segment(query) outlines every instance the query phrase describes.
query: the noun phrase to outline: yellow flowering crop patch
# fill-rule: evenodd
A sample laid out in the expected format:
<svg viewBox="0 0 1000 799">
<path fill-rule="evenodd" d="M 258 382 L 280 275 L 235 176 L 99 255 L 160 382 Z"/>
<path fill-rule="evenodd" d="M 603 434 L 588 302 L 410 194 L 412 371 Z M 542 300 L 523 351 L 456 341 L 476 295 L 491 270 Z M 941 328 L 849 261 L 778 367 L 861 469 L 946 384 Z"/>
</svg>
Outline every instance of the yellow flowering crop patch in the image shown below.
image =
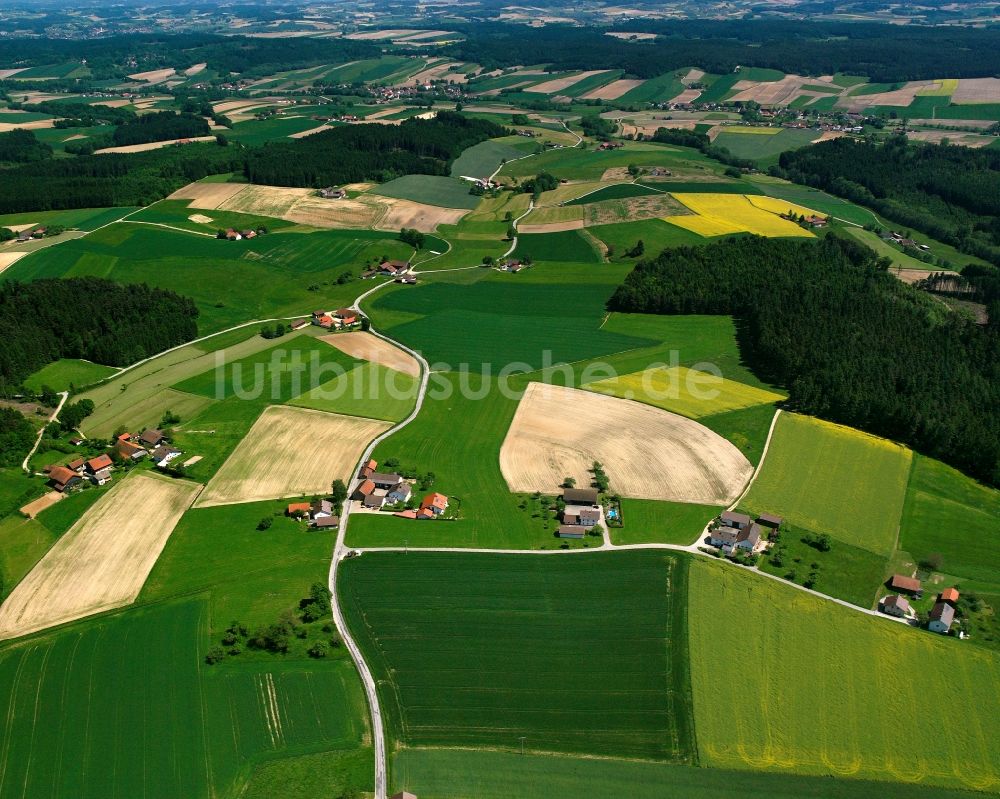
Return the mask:
<svg viewBox="0 0 1000 799">
<path fill-rule="evenodd" d="M 667 216 L 664 220 L 703 236 L 713 236 L 744 232 L 776 237 L 812 237 L 812 233 L 800 227 L 796 223 L 780 218 L 779 213 L 788 210 L 785 202 L 780 212 L 773 212 L 754 205 L 746 195 L 706 193 L 675 193 L 674 197 L 692 211 L 695 216 Z"/>
</svg>

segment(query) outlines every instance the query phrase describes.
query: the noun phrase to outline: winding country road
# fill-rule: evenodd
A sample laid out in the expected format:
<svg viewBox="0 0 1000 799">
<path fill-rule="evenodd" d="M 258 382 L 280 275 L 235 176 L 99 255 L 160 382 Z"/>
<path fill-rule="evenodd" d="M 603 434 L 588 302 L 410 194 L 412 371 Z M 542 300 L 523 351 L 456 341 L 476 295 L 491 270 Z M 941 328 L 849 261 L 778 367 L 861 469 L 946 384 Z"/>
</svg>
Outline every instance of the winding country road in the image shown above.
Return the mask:
<svg viewBox="0 0 1000 799">
<path fill-rule="evenodd" d="M 29 462 L 35 453 L 43 437 L 47 425 L 57 420 L 59 414 L 67 400 L 69 395 L 67 391 L 59 392 L 60 401 L 52 413 L 45 425 L 38 431 L 34 444 L 22 463 L 23 472 L 30 473 Z"/>
</svg>

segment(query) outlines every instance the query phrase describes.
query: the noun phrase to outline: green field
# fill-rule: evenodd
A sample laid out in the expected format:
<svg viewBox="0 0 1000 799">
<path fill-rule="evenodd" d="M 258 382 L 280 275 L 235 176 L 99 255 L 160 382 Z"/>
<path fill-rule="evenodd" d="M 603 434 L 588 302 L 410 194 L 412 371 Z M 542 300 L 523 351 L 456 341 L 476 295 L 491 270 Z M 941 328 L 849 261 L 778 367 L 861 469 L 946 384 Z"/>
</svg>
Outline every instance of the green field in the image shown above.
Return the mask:
<svg viewBox="0 0 1000 799">
<path fill-rule="evenodd" d="M 404 199 L 435 206 L 470 210 L 476 208 L 480 198 L 470 194 L 470 183 L 459 178 L 428 175 L 407 175 L 380 185 L 371 191 L 371 193 L 394 198 Z"/>
<path fill-rule="evenodd" d="M 728 440 L 738 448 L 750 462 L 756 465 L 760 460 L 775 410 L 772 405 L 757 405 L 749 408 L 701 417 L 699 422 Z"/>
<path fill-rule="evenodd" d="M 451 167 L 451 176 L 458 178 L 467 177 L 484 178 L 488 177 L 506 161 L 522 157 L 526 154 L 505 143 L 493 140 L 487 140 L 466 149 L 453 163 Z"/>
<path fill-rule="evenodd" d="M 617 545 L 648 543 L 667 543 L 687 546 L 696 540 L 705 527 L 722 509 L 716 507 L 685 503 L 623 498 L 621 502 L 623 527 L 608 527 L 612 542 Z"/>
<path fill-rule="evenodd" d="M 583 795 L 592 799 L 623 799 L 625 787 L 629 799 L 662 799 L 671 795 L 688 799 L 840 799 L 883 799 L 906 796 L 910 799 L 975 799 L 983 794 L 910 784 L 903 788 L 886 783 L 852 779 L 834 780 L 824 777 L 694 767 L 681 765 L 605 758 L 586 758 L 551 754 L 539 755 L 458 749 L 413 748 L 400 750 L 392 760 L 392 790 L 411 790 L 424 799 L 577 799 Z"/>
<path fill-rule="evenodd" d="M 250 240 L 232 242 L 144 225 L 121 223 L 106 227 L 85 237 L 44 249 L 25 257 L 3 273 L 3 279 L 30 280 L 45 277 L 99 276 L 126 282 L 144 282 L 194 298 L 200 313 L 198 323 L 201 334 L 214 332 L 245 321 L 308 313 L 318 305 L 333 307 L 352 301 L 359 292 L 358 283 L 336 284 L 336 280 L 345 270 L 357 275 L 366 259 L 382 257 L 408 257 L 413 251 L 386 232 L 333 230 L 309 232 L 276 232 Z"/>
<path fill-rule="evenodd" d="M 533 261 L 543 261 L 589 263 L 599 263 L 602 257 L 581 230 L 569 230 L 549 233 L 519 234 L 516 248 L 513 255 L 520 258 L 530 257 Z"/>
<path fill-rule="evenodd" d="M 700 764 L 713 767 L 899 781 L 994 791 L 1000 786 L 1000 751 L 992 744 L 1000 734 L 1000 696 L 995 689 L 1000 668 L 997 656 L 887 620 L 877 620 L 730 566 L 698 559 L 691 566 L 689 601 L 691 669 Z M 885 745 L 903 735 L 912 745 L 898 747 Z M 923 746 L 923 731 L 939 743 Z"/>
<path fill-rule="evenodd" d="M 282 140 L 294 134 L 299 133 L 319 127 L 321 123 L 307 116 L 281 116 L 277 115 L 263 120 L 249 120 L 233 124 L 231 129 L 223 132 L 227 138 L 245 146 L 259 146 L 271 141 Z"/>
<path fill-rule="evenodd" d="M 926 457 L 915 455 L 901 521 L 899 546 L 919 562 L 935 552 L 943 557 L 940 571 L 970 579 L 1000 583 L 1000 553 L 993 544 L 997 531 L 997 521 L 1000 517 L 1000 492 L 986 487 L 946 465 Z"/>
<path fill-rule="evenodd" d="M 405 745 L 478 746 L 514 750 L 545 751 L 633 756 L 690 763 L 695 754 L 687 671 L 685 595 L 688 561 L 666 553 L 646 552 L 508 556 L 490 554 L 372 553 L 343 563 L 338 584 L 347 620 L 376 676 L 390 738 Z"/>
<path fill-rule="evenodd" d="M 710 240 L 660 219 L 649 219 L 621 224 L 611 224 L 588 227 L 588 232 L 602 241 L 612 252 L 609 258 L 633 263 L 637 259 L 653 257 L 668 247 L 708 244 Z M 644 242 L 644 254 L 627 260 L 625 253 L 631 250 L 640 239 Z"/>
<path fill-rule="evenodd" d="M 671 100 L 684 90 L 685 86 L 676 75 L 686 75 L 686 71 L 680 70 L 677 72 L 659 76 L 645 81 L 640 85 L 618 98 L 617 103 L 666 102 Z"/>
<path fill-rule="evenodd" d="M 625 147 L 616 150 L 606 151 L 572 148 L 553 149 L 531 158 L 506 164 L 501 171 L 501 176 L 521 178 L 533 176 L 546 171 L 561 179 L 586 180 L 600 180 L 606 168 L 626 167 L 632 164 L 639 166 L 683 167 L 690 168 L 694 165 L 704 165 L 714 171 L 719 165 L 694 150 L 677 148 L 655 143 L 627 142 Z"/>
<path fill-rule="evenodd" d="M 419 381 L 412 376 L 372 363 L 360 363 L 345 374 L 307 391 L 291 400 L 289 404 L 301 407 L 349 415 L 361 416 L 395 422 L 403 419 L 411 412 L 415 404 Z"/>
<path fill-rule="evenodd" d="M 374 324 L 384 332 L 418 350 L 432 363 L 432 369 L 458 369 L 462 363 L 475 370 L 491 366 L 494 374 L 516 361 L 527 365 L 528 369 L 541 367 L 548 351 L 552 363 L 592 358 L 653 343 L 633 335 L 623 335 L 600 328 L 605 301 L 624 272 L 624 267 L 562 264 L 536 267 L 516 275 L 470 271 L 455 273 L 476 278 L 471 284 L 441 280 L 429 281 L 414 288 L 376 294 L 369 309 Z"/>
<path fill-rule="evenodd" d="M 279 230 L 294 227 L 293 223 L 281 219 L 229 211 L 211 210 L 207 211 L 189 208 L 189 200 L 162 200 L 137 212 L 129 217 L 130 222 L 145 222 L 176 227 L 195 232 L 207 233 L 214 236 L 219 229 L 234 228 L 238 230 L 257 229 L 262 226 L 273 232 Z M 212 221 L 208 223 L 193 222 L 189 217 L 198 214 L 209 217 Z"/>
<path fill-rule="evenodd" d="M 769 164 L 777 162 L 777 156 L 782 152 L 806 146 L 818 137 L 815 131 L 786 128 L 773 135 L 741 135 L 725 130 L 718 135 L 714 141 L 715 145 L 729 150 L 731 154 L 737 157 Z"/>
<path fill-rule="evenodd" d="M 784 516 L 788 522 L 816 533 L 827 533 L 837 540 L 863 548 L 879 555 L 889 555 L 894 548 L 910 467 L 911 451 L 885 440 L 810 417 L 786 413 L 779 418 L 764 465 L 742 505 L 754 512 L 769 512 Z"/>
<path fill-rule="evenodd" d="M 878 221 L 873 212 L 861 207 L 813 188 L 791 183 L 764 175 L 755 175 L 748 178 L 757 189 L 770 196 L 786 200 L 861 226 L 872 224 Z"/>
<path fill-rule="evenodd" d="M 35 224 L 43 225 L 56 224 L 87 231 L 92 231 L 97 228 L 119 219 L 139 209 L 132 207 L 116 207 L 114 208 L 78 209 L 51 211 L 34 211 L 0 215 L 0 226 Z"/>
<path fill-rule="evenodd" d="M 61 359 L 47 365 L 25 379 L 24 385 L 31 390 L 40 391 L 44 385 L 56 391 L 66 391 L 72 386 L 82 387 L 93 384 L 115 373 L 116 368 L 76 359 Z"/>
</svg>

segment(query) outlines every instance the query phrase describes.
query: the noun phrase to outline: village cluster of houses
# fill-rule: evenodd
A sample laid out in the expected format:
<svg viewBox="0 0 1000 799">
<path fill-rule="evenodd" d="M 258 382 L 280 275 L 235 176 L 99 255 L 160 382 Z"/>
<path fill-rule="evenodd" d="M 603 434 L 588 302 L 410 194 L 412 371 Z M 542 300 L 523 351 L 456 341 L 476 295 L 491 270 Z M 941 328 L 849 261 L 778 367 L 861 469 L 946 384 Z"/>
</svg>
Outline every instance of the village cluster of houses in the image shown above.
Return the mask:
<svg viewBox="0 0 1000 799">
<path fill-rule="evenodd" d="M 79 457 L 62 465 L 55 465 L 45 468 L 49 483 L 54 490 L 63 493 L 87 481 L 95 485 L 101 486 L 111 481 L 114 462 L 107 453 L 88 459 Z M 118 436 L 115 443 L 115 452 L 125 461 L 137 461 L 149 457 L 156 466 L 163 467 L 168 465 L 183 453 L 179 450 L 170 446 L 163 432 L 157 429 L 148 429 L 138 436 L 127 432 Z"/>
<path fill-rule="evenodd" d="M 571 539 L 582 539 L 597 525 L 603 525 L 604 521 L 603 509 L 599 502 L 598 490 L 594 488 L 566 488 L 563 492 L 563 500 L 565 504 L 561 517 L 562 522 L 557 529 L 556 537 Z"/>
<path fill-rule="evenodd" d="M 359 502 L 363 508 L 371 510 L 381 510 L 387 505 L 393 505 L 410 502 L 413 492 L 412 485 L 399 474 L 378 472 L 376 460 L 369 460 L 361 469 L 358 476 L 361 481 L 351 496 L 352 500 Z M 394 513 L 397 517 L 413 519 L 434 519 L 444 514 L 449 506 L 449 498 L 441 493 L 433 492 L 423 498 L 418 508 L 414 509 L 410 508 Z"/>
<path fill-rule="evenodd" d="M 888 582 L 890 589 L 896 592 L 883 598 L 880 603 L 880 610 L 887 615 L 915 621 L 918 615 L 907 598 L 920 599 L 923 595 L 923 589 L 920 579 L 897 574 L 892 576 Z M 933 632 L 948 635 L 955 620 L 955 613 L 960 594 L 956 588 L 950 587 L 941 591 L 928 616 L 928 629 Z"/>
<path fill-rule="evenodd" d="M 750 554 L 763 549 L 767 543 L 764 532 L 778 530 L 783 522 L 783 518 L 772 514 L 759 514 L 755 521 L 747 514 L 731 511 L 724 511 L 709 530 L 709 544 L 727 555 L 737 550 Z"/>
<path fill-rule="evenodd" d="M 339 329 L 352 327 L 360 323 L 361 316 L 359 312 L 351 309 L 343 308 L 334 311 L 314 310 L 311 319 L 312 324 L 328 329 Z M 305 320 L 296 320 L 291 326 L 293 330 L 299 329 L 306 326 Z"/>
</svg>

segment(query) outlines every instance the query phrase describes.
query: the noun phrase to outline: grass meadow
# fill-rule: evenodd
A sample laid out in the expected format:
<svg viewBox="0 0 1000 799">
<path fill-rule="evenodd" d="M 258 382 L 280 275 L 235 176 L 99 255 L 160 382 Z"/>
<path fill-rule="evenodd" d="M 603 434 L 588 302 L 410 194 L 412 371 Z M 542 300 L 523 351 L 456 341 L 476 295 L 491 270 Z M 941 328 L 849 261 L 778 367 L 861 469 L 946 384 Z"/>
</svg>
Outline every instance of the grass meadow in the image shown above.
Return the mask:
<svg viewBox="0 0 1000 799">
<path fill-rule="evenodd" d="M 900 790 L 887 783 L 852 779 L 834 780 L 824 777 L 731 770 L 642 761 L 549 754 L 541 755 L 440 748 L 409 748 L 398 751 L 392 761 L 391 789 L 417 791 L 422 799 L 574 799 L 585 796 L 595 799 L 621 799 L 625 785 L 629 799 L 662 799 L 668 795 L 691 799 L 734 799 L 738 797 L 758 797 L 769 799 L 882 799 L 905 796 L 911 799 L 974 799 L 982 794 L 911 784 Z"/>
<path fill-rule="evenodd" d="M 899 546 L 918 562 L 936 553 L 942 557 L 941 571 L 978 581 L 1000 582 L 1000 555 L 994 545 L 1000 514 L 1000 492 L 984 486 L 946 465 L 924 456 L 915 455 L 902 515 Z"/>
<path fill-rule="evenodd" d="M 657 166 L 670 168 L 674 166 L 711 165 L 716 163 L 690 149 L 682 149 L 654 143 L 636 143 L 628 142 L 625 147 L 617 150 L 601 151 L 578 148 L 553 149 L 530 158 L 505 164 L 499 175 L 519 179 L 534 176 L 546 170 L 559 179 L 580 180 L 600 180 L 606 170 L 612 168 L 625 168 L 632 164 L 647 167 Z"/>
<path fill-rule="evenodd" d="M 587 228 L 588 232 L 603 242 L 609 249 L 609 258 L 633 264 L 641 258 L 647 258 L 657 255 L 668 247 L 702 245 L 711 242 L 705 237 L 660 219 L 648 219 L 633 222 L 592 226 Z M 643 254 L 631 257 L 626 255 L 641 239 L 643 243 Z"/>
<path fill-rule="evenodd" d="M 434 206 L 472 210 L 476 208 L 479 198 L 469 193 L 471 184 L 459 178 L 427 175 L 407 175 L 377 186 L 371 193 L 389 197 L 409 200 Z"/>
<path fill-rule="evenodd" d="M 356 281 L 338 285 L 335 280 L 346 271 L 356 274 L 367 258 L 408 257 L 413 251 L 386 232 L 345 230 L 305 232 L 276 232 L 250 240 L 232 242 L 144 225 L 119 223 L 72 241 L 32 253 L 4 272 L 3 278 L 25 281 L 43 277 L 99 276 L 126 282 L 146 282 L 193 298 L 200 312 L 199 332 L 204 335 L 248 320 L 307 314 L 316 306 L 334 307 L 349 302 L 359 293 Z"/>
<path fill-rule="evenodd" d="M 600 263 L 602 259 L 600 254 L 580 230 L 567 230 L 549 233 L 523 233 L 518 235 L 516 248 L 513 255 L 519 258 L 529 257 L 535 261 L 572 262 L 581 263 Z"/>
<path fill-rule="evenodd" d="M 788 522 L 816 533 L 827 533 L 839 541 L 867 549 L 875 554 L 888 555 L 893 551 L 906 491 L 912 453 L 899 445 L 844 427 L 809 417 L 785 413 L 779 417 L 764 465 L 742 505 L 753 512 L 769 512 L 784 516 Z"/>
<path fill-rule="evenodd" d="M 526 154 L 508 144 L 493 140 L 487 140 L 466 149 L 453 163 L 451 169 L 452 177 L 460 178 L 464 177 L 483 178 L 488 177 L 505 162 L 522 157 Z"/>
<path fill-rule="evenodd" d="M 613 544 L 620 545 L 647 543 L 662 543 L 688 545 L 696 541 L 705 527 L 722 509 L 718 507 L 698 504 L 624 498 L 621 501 L 623 526 L 607 528 Z"/>
<path fill-rule="evenodd" d="M 44 385 L 56 391 L 67 391 L 71 386 L 82 387 L 98 382 L 116 373 L 116 368 L 77 359 L 61 359 L 47 365 L 25 379 L 24 385 L 35 391 L 40 391 Z"/>
<path fill-rule="evenodd" d="M 782 152 L 796 149 L 809 145 L 817 136 L 815 130 L 782 129 L 773 135 L 740 135 L 726 129 L 715 138 L 714 144 L 728 149 L 734 156 L 767 164 L 776 163 L 778 155 Z"/>
<path fill-rule="evenodd" d="M 687 668 L 685 595 L 688 563 L 684 557 L 647 551 L 554 557 L 480 554 L 370 553 L 342 564 L 339 586 L 347 619 L 376 677 L 390 737 L 404 745 L 478 746 L 517 751 L 523 738 L 525 750 L 630 756 L 690 763 L 695 755 Z"/>
<path fill-rule="evenodd" d="M 1000 733 L 1000 696 L 995 688 L 1000 672 L 1000 658 L 892 621 L 871 618 L 725 564 L 698 559 L 691 566 L 689 600 L 691 668 L 700 763 L 708 767 L 897 781 L 995 792 L 1000 784 L 1000 751 L 992 744 Z M 736 675 L 733 664 L 753 664 Z M 907 745 L 886 745 L 902 736 Z"/>
</svg>

